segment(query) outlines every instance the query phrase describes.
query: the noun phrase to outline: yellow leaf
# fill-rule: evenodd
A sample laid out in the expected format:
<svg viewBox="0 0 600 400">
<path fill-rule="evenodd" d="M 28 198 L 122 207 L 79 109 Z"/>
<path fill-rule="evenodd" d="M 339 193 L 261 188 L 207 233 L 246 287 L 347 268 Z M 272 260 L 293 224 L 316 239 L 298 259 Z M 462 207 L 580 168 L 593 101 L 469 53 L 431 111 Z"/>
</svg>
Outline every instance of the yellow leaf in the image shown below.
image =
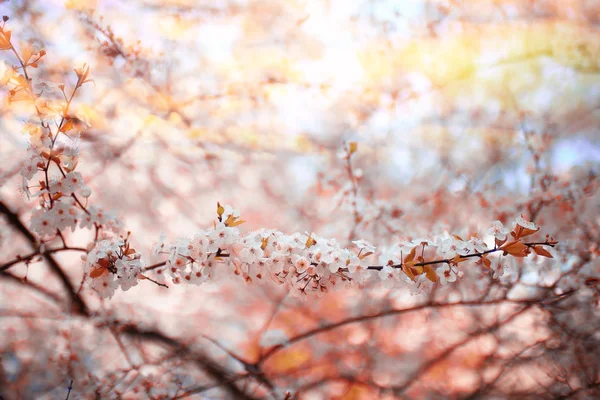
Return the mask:
<svg viewBox="0 0 600 400">
<path fill-rule="evenodd" d="M 245 220 L 241 220 L 237 219 L 235 220 L 227 225 L 227 226 L 232 227 L 238 226 L 246 222 Z"/>
<path fill-rule="evenodd" d="M 261 249 L 263 250 L 267 247 L 268 243 L 269 237 L 265 237 L 267 238 L 262 238 L 261 241 Z"/>
<path fill-rule="evenodd" d="M 349 148 L 349 154 L 352 154 L 356 152 L 357 150 L 357 142 L 349 142 L 348 146 Z"/>
<path fill-rule="evenodd" d="M 306 248 L 308 248 L 312 246 L 317 243 L 315 239 L 310 235 L 309 235 L 305 244 Z"/>
<path fill-rule="evenodd" d="M 217 204 L 217 213 L 219 216 L 220 217 L 222 216 L 225 210 L 224 211 L 224 207 L 221 206 L 219 202 Z"/>
</svg>

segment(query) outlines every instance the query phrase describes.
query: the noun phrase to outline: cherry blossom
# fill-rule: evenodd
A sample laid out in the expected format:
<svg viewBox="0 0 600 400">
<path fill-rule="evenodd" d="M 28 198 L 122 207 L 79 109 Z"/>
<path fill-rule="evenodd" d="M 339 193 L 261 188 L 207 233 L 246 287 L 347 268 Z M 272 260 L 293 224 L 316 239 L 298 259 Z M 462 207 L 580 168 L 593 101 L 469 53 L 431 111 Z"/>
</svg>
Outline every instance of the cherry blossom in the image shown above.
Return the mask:
<svg viewBox="0 0 600 400">
<path fill-rule="evenodd" d="M 359 249 L 364 251 L 365 252 L 375 252 L 376 248 L 376 247 L 369 242 L 365 240 L 361 239 L 362 240 L 353 241 L 353 242 Z"/>
<path fill-rule="evenodd" d="M 140 274 L 143 270 L 143 264 L 140 254 L 130 250 L 126 242 L 122 237 L 109 240 L 103 240 L 98 242 L 91 251 L 84 256 L 85 266 L 84 272 L 89 276 L 89 286 L 101 296 L 111 298 L 115 293 L 116 289 L 120 287 L 124 291 L 128 290 L 139 283 Z"/>
<path fill-rule="evenodd" d="M 443 285 L 445 285 L 450 282 L 455 282 L 456 280 L 456 273 L 452 270 L 451 266 L 446 264 L 441 266 L 436 269 L 436 274 L 438 275 L 440 283 Z"/>
<path fill-rule="evenodd" d="M 31 180 L 36 173 L 44 166 L 44 161 L 37 151 L 30 147 L 27 153 L 28 156 L 25 161 L 22 165 L 21 170 L 21 174 L 27 181 Z"/>
<path fill-rule="evenodd" d="M 534 231 L 539 229 L 535 224 L 535 223 L 528 221 L 521 216 L 520 216 L 516 218 L 515 225 L 517 225 L 527 229 L 534 230 Z"/>
<path fill-rule="evenodd" d="M 459 249 L 459 245 L 453 237 L 441 239 L 437 242 L 437 252 L 441 257 L 446 259 L 453 258 L 457 254 Z"/>
<path fill-rule="evenodd" d="M 481 239 L 477 237 L 471 237 L 469 241 L 473 246 L 475 251 L 481 253 L 482 253 L 488 250 L 487 244 Z"/>
<path fill-rule="evenodd" d="M 508 266 L 504 260 L 500 260 L 497 262 L 492 263 L 491 267 L 490 267 L 492 271 L 492 277 L 493 279 L 497 279 L 503 276 Z"/>
<path fill-rule="evenodd" d="M 495 221 L 490 229 L 488 230 L 488 234 L 489 234 L 495 237 L 496 239 L 501 240 L 505 240 L 507 235 L 509 232 L 509 230 L 503 226 L 503 224 L 499 221 Z"/>
</svg>

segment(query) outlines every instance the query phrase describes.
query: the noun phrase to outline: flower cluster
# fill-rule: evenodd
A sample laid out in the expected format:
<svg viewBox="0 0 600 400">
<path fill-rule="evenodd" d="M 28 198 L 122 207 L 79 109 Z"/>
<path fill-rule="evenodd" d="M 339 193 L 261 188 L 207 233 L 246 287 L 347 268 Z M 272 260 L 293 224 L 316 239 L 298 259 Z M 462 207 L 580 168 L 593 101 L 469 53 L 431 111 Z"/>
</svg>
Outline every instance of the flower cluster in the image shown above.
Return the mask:
<svg viewBox="0 0 600 400">
<path fill-rule="evenodd" d="M 87 199 L 91 194 L 91 189 L 84 185 L 84 177 L 76 169 L 79 159 L 79 141 L 80 133 L 74 119 L 69 116 L 70 103 L 78 89 L 87 81 L 89 68 L 75 69 L 78 80 L 68 101 L 64 85 L 57 86 L 63 93 L 65 101 L 59 103 L 43 100 L 36 92 L 29 80 L 15 79 L 13 91 L 27 93 L 36 104 L 36 114 L 23 124 L 22 133 L 29 135 L 29 145 L 26 158 L 21 168 L 22 190 L 29 197 L 33 196 L 39 198 L 39 207 L 33 211 L 31 218 L 31 229 L 42 239 L 50 238 L 67 229 L 75 230 L 75 227 L 103 229 L 105 234 L 119 235 L 123 223 L 113 214 L 92 206 L 86 207 L 80 199 Z M 58 126 L 53 132 L 52 126 Z M 41 177 L 35 184 L 36 177 Z M 21 68 L 26 69 L 25 63 Z"/>
<path fill-rule="evenodd" d="M 158 275 L 169 275 L 174 283 L 187 282 L 198 284 L 206 281 L 215 276 L 226 274 L 241 276 L 248 282 L 273 282 L 291 288 L 293 293 L 323 293 L 332 287 L 345 285 L 354 280 L 361 281 L 360 274 L 368 268 L 364 257 L 351 250 L 342 248 L 337 241 L 320 237 L 315 235 L 298 233 L 287 235 L 279 231 L 262 229 L 242 236 L 236 227 L 220 222 L 213 229 L 200 232 L 190 239 L 179 239 L 174 245 L 166 245 L 162 242 L 155 245 L 155 253 L 168 253 L 168 259 L 165 265 L 155 270 Z"/>
<path fill-rule="evenodd" d="M 113 239 L 99 241 L 90 252 L 81 257 L 85 262 L 85 272 L 90 278 L 90 285 L 92 289 L 96 291 L 103 297 L 112 297 L 118 287 L 125 291 L 137 285 L 143 270 L 143 266 L 140 254 L 130 247 L 126 239 L 121 237 Z"/>
<path fill-rule="evenodd" d="M 538 227 L 519 216 L 510 234 L 513 240 L 508 241 L 508 230 L 497 220 L 488 231 L 496 244 L 491 250 L 481 238 L 474 236 L 467 240 L 448 235 L 431 239 L 422 239 L 404 242 L 380 252 L 378 265 L 369 265 L 367 257 L 375 253 L 376 247 L 363 240 L 355 241 L 352 249 L 342 247 L 337 241 L 309 233 L 286 234 L 280 231 L 263 229 L 242 235 L 237 227 L 241 222 L 238 212 L 227 206 L 223 207 L 218 204 L 218 220 L 212 229 L 199 232 L 192 238 L 182 238 L 173 244 L 166 244 L 164 235 L 154 247 L 154 254 L 167 254 L 167 260 L 152 267 L 163 282 L 168 275 L 175 284 L 186 282 L 198 284 L 226 275 L 242 277 L 246 282 L 271 282 L 286 287 L 293 295 L 312 294 L 320 295 L 333 289 L 351 286 L 362 286 L 373 276 L 377 275 L 388 287 L 409 283 L 421 288 L 438 281 L 443 285 L 456 281 L 461 274 L 458 270 L 459 264 L 471 259 L 487 268 L 495 279 L 505 270 L 502 260 L 494 264 L 488 257 L 489 253 L 501 252 L 517 257 L 523 257 L 530 253 L 530 249 L 543 256 L 552 257 L 541 245 L 553 246 L 555 242 L 548 238 L 542 243 L 523 243 L 520 239 L 538 231 Z"/>
</svg>

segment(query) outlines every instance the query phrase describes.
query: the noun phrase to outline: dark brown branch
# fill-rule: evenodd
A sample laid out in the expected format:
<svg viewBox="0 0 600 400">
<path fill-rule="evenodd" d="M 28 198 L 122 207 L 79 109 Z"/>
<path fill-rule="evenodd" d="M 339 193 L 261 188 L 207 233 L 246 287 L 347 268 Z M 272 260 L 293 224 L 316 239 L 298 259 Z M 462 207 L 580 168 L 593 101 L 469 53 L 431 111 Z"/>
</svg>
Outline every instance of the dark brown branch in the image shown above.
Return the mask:
<svg viewBox="0 0 600 400">
<path fill-rule="evenodd" d="M 25 281 L 25 280 L 6 271 L 2 271 L 0 274 L 0 278 L 4 278 L 13 282 L 30 288 L 34 290 L 47 297 L 56 303 L 60 304 L 62 300 L 58 295 L 50 291 L 44 287 L 37 284 L 29 280 Z"/>
<path fill-rule="evenodd" d="M 42 256 L 42 252 L 41 254 L 39 250 L 31 253 L 25 256 L 18 255 L 15 259 L 4 264 L 0 265 L 0 272 L 5 271 L 15 265 L 22 262 L 28 263 L 37 256 Z M 59 252 L 68 251 L 72 251 L 87 252 L 88 250 L 83 248 L 73 247 L 61 247 L 63 248 L 49 249 L 45 250 L 43 254 L 51 254 Z"/>
<path fill-rule="evenodd" d="M 514 304 L 522 304 L 529 305 L 538 302 L 538 299 L 526 300 L 514 300 L 502 298 L 495 300 L 487 301 L 483 302 L 478 299 L 471 301 L 466 301 L 454 303 L 426 303 L 408 308 L 391 310 L 386 311 L 372 315 L 364 315 L 346 319 L 341 321 L 312 329 L 289 339 L 286 343 L 278 345 L 265 352 L 259 361 L 259 365 L 279 350 L 283 348 L 316 335 L 330 331 L 346 325 L 362 322 L 393 315 L 400 315 L 426 309 L 437 309 L 463 306 L 468 307 L 480 307 L 505 303 Z"/>
<path fill-rule="evenodd" d="M 229 376 L 230 374 L 219 365 L 206 356 L 193 351 L 187 346 L 180 342 L 157 331 L 149 330 L 143 330 L 134 325 L 129 324 L 120 327 L 120 332 L 147 340 L 161 343 L 172 348 L 178 353 L 182 355 L 191 356 L 198 365 L 213 379 L 222 384 L 232 397 L 232 398 L 246 400 L 254 400 L 254 397 L 246 393 L 235 384 L 235 379 Z"/>
<path fill-rule="evenodd" d="M 78 293 L 66 274 L 56 260 L 51 254 L 44 254 L 43 256 L 49 264 L 51 270 L 59 279 L 66 290 L 69 297 L 73 305 L 73 311 L 81 315 L 89 316 L 89 310 L 84 300 Z M 16 213 L 14 213 L 8 208 L 4 202 L 0 201 L 0 213 L 5 215 L 10 225 L 11 225 L 25 237 L 33 248 L 37 248 L 37 241 L 34 236 L 21 221 Z"/>
<path fill-rule="evenodd" d="M 481 257 L 493 253 L 500 251 L 504 251 L 504 248 L 498 247 L 493 249 L 482 252 L 477 252 L 462 256 L 459 256 L 461 260 L 476 257 Z M 412 264 L 412 266 L 423 266 L 439 264 L 449 263 L 453 262 L 454 258 L 449 258 L 445 259 L 441 259 L 423 262 Z M 530 248 L 534 246 L 539 246 L 544 245 L 552 247 L 556 245 L 547 241 L 542 242 L 534 242 L 524 243 L 522 244 Z M 378 265 L 374 266 L 368 266 L 367 269 L 372 270 L 382 270 L 383 266 Z M 390 267 L 394 268 L 402 268 L 403 263 L 395 264 Z"/>
</svg>

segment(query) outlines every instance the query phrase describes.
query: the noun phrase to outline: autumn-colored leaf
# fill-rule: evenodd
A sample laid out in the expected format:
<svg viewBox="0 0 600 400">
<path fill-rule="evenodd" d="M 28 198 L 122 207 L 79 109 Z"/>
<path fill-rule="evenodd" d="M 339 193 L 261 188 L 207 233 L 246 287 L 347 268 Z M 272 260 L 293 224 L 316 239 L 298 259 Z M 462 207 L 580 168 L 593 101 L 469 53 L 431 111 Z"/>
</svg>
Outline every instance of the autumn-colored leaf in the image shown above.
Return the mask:
<svg viewBox="0 0 600 400">
<path fill-rule="evenodd" d="M 489 269 L 490 267 L 491 269 L 491 260 L 487 257 L 483 256 L 481 260 L 484 266 Z"/>
<path fill-rule="evenodd" d="M 93 278 L 97 278 L 108 272 L 107 268 L 103 267 L 99 267 L 99 268 L 92 269 L 92 270 L 90 273 L 90 277 Z"/>
<path fill-rule="evenodd" d="M 517 240 L 524 237 L 528 236 L 539 231 L 539 228 L 535 229 L 536 230 L 532 229 L 526 228 L 520 225 L 516 225 L 515 229 L 511 233 L 512 236 Z"/>
<path fill-rule="evenodd" d="M 237 220 L 235 220 L 226 226 L 233 227 L 238 226 L 246 222 L 245 220 L 235 219 Z"/>
<path fill-rule="evenodd" d="M 108 269 L 109 265 L 110 267 L 110 261 L 106 258 L 105 258 L 98 260 L 97 264 L 98 263 L 101 267 Z"/>
<path fill-rule="evenodd" d="M 506 242 L 508 238 L 503 239 L 501 240 L 497 238 L 495 238 L 495 240 L 496 246 L 500 247 L 501 246 L 506 243 Z"/>
<path fill-rule="evenodd" d="M 452 264 L 457 265 L 461 262 L 466 261 L 464 260 L 468 260 L 467 259 L 460 256 L 461 255 L 456 255 L 451 261 Z"/>
<path fill-rule="evenodd" d="M 4 32 L 0 32 L 0 50 L 8 50 L 12 48 L 11 41 L 10 43 L 11 37 L 11 32 L 9 31 L 2 31 Z"/>
<path fill-rule="evenodd" d="M 309 235 L 305 244 L 306 248 L 308 248 L 312 246 L 317 243 L 315 239 L 310 235 Z"/>
<path fill-rule="evenodd" d="M 438 280 L 438 276 L 434 269 L 431 265 L 428 265 L 424 267 L 425 275 L 426 273 L 426 278 L 432 282 L 436 282 Z"/>
<path fill-rule="evenodd" d="M 229 216 L 225 222 L 223 223 L 228 227 L 234 227 L 242 224 L 246 221 L 242 220 L 241 220 L 237 217 L 232 216 L 234 215 L 229 215 Z"/>
<path fill-rule="evenodd" d="M 413 261 L 416 253 L 416 247 L 414 247 L 410 252 L 404 259 L 404 263 L 409 263 Z"/>
<path fill-rule="evenodd" d="M 9 92 L 10 96 L 9 98 L 10 102 L 27 101 L 31 101 L 35 99 L 29 91 L 23 89 L 27 86 L 25 85 L 20 85 L 18 86 L 22 89 L 16 90 L 12 90 Z"/>
<path fill-rule="evenodd" d="M 533 249 L 536 254 L 542 256 L 550 258 L 553 258 L 552 254 L 550 253 L 544 248 L 540 246 L 533 246 Z"/>
<path fill-rule="evenodd" d="M 50 159 L 55 162 L 55 163 L 60 164 L 60 159 L 56 154 L 52 154 L 52 157 L 48 152 L 44 151 L 43 151 L 39 154 L 43 157 L 47 159 Z"/>
<path fill-rule="evenodd" d="M 80 68 L 75 68 L 74 71 L 76 74 L 78 78 L 78 82 L 77 83 L 78 86 L 84 83 L 86 80 L 88 76 L 90 70 L 86 63 Z"/>
<path fill-rule="evenodd" d="M 356 152 L 357 150 L 357 142 L 349 142 L 348 146 L 349 148 L 349 154 L 352 154 Z"/>
<path fill-rule="evenodd" d="M 402 267 L 403 272 L 412 280 L 414 281 L 416 277 L 411 268 L 409 265 L 403 264 Z"/>
<path fill-rule="evenodd" d="M 516 257 L 524 257 L 528 254 L 528 249 L 526 245 L 525 245 L 521 242 L 517 241 L 513 241 L 507 243 L 503 246 L 501 248 L 504 252 L 504 254 L 508 254 L 512 255 Z"/>
<path fill-rule="evenodd" d="M 67 132 L 73 128 L 73 121 L 70 119 L 68 119 L 60 128 L 60 132 Z"/>
</svg>

